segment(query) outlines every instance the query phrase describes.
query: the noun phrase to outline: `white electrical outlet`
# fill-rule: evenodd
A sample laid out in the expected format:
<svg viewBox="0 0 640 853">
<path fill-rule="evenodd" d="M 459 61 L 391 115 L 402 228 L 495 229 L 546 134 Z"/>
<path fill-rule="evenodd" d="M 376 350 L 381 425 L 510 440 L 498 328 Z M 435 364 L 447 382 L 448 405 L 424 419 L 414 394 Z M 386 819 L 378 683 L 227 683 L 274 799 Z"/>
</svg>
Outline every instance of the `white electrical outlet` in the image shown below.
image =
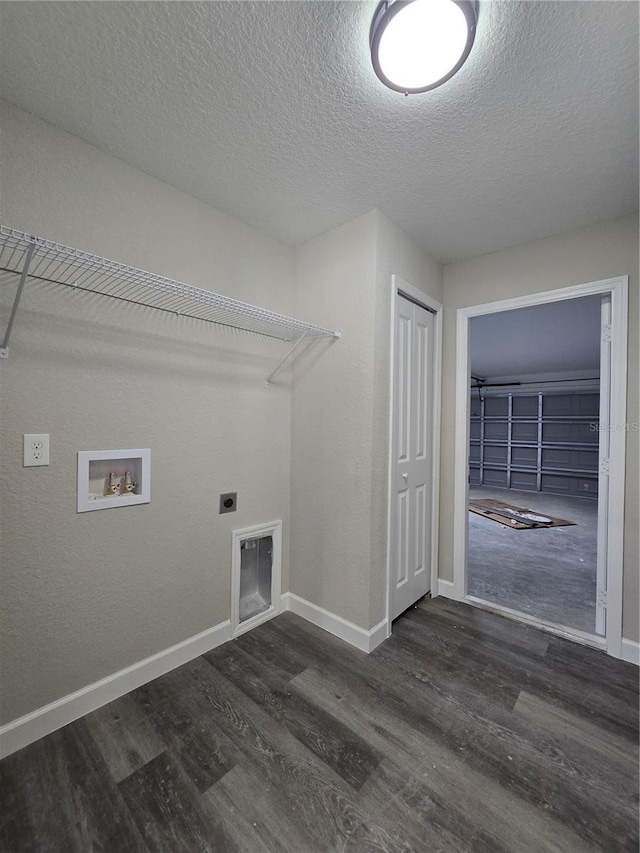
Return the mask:
<svg viewBox="0 0 640 853">
<path fill-rule="evenodd" d="M 50 454 L 49 445 L 49 434 L 23 434 L 23 467 L 44 466 L 48 466 Z"/>
</svg>

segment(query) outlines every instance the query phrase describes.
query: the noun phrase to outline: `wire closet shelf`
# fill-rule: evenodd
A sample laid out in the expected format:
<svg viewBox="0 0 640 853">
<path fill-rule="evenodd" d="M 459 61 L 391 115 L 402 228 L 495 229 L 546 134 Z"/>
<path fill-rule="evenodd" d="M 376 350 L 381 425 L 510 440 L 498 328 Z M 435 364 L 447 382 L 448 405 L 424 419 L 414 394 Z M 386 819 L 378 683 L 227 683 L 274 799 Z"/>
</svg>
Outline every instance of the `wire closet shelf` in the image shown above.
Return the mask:
<svg viewBox="0 0 640 853">
<path fill-rule="evenodd" d="M 3 278 L 19 279 L 15 300 L 0 349 L 0 355 L 7 357 L 8 341 L 23 287 L 27 278 L 54 283 L 81 291 L 89 292 L 171 313 L 177 315 L 234 328 L 284 341 L 295 342 L 294 350 L 303 342 L 321 338 L 339 338 L 342 331 L 327 329 L 168 278 L 0 225 L 0 272 Z M 292 349 L 267 381 L 271 379 L 293 353 Z"/>
</svg>

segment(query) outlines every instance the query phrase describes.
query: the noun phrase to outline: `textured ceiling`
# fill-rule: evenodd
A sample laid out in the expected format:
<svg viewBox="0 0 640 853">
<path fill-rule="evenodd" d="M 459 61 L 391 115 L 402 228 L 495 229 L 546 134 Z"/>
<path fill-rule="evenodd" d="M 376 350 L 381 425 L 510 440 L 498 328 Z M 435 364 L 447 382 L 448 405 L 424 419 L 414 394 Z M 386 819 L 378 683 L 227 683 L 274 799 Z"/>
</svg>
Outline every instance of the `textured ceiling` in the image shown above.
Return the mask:
<svg viewBox="0 0 640 853">
<path fill-rule="evenodd" d="M 600 363 L 600 329 L 601 298 L 596 296 L 569 300 L 473 318 L 470 323 L 470 349 L 471 373 L 482 378 L 525 376 L 553 373 L 592 371 L 591 376 L 598 376 Z"/>
<path fill-rule="evenodd" d="M 638 208 L 638 4 L 634 2 L 517 2 L 482 2 L 475 46 L 463 70 L 437 91 L 408 98 L 384 89 L 375 76 L 368 57 L 368 29 L 375 2 L 33 2 L 0 2 L 3 98 L 288 243 L 298 244 L 376 206 L 441 262 L 471 256 L 624 215 Z"/>
</svg>

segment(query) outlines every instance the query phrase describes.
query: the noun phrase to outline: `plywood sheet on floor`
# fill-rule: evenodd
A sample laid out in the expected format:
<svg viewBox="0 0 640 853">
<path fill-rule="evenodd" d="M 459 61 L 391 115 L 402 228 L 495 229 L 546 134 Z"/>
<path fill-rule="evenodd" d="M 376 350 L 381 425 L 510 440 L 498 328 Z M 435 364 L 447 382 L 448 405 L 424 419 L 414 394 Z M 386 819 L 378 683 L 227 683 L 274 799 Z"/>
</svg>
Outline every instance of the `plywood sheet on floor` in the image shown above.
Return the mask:
<svg viewBox="0 0 640 853">
<path fill-rule="evenodd" d="M 552 516 L 540 510 L 534 510 L 495 499 L 487 498 L 474 498 L 469 500 L 469 511 L 504 525 L 515 530 L 556 527 L 573 525 L 575 522 Z M 508 514 L 512 511 L 521 514 L 533 513 L 550 519 L 551 523 L 525 522 L 515 518 L 509 518 L 499 512 L 503 510 Z"/>
</svg>

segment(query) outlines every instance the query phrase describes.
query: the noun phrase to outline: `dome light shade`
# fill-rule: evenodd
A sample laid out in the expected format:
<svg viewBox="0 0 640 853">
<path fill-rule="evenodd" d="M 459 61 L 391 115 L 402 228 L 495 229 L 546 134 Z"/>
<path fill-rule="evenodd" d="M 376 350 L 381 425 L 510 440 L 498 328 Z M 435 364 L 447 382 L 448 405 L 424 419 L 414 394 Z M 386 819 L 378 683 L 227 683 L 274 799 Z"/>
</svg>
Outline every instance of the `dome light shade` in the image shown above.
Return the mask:
<svg viewBox="0 0 640 853">
<path fill-rule="evenodd" d="M 477 3 L 472 0 L 382 0 L 376 9 L 370 31 L 370 46 L 373 66 L 376 74 L 387 87 L 406 94 L 425 92 L 435 88 L 451 78 L 462 66 L 470 53 L 475 37 L 477 18 Z"/>
</svg>

